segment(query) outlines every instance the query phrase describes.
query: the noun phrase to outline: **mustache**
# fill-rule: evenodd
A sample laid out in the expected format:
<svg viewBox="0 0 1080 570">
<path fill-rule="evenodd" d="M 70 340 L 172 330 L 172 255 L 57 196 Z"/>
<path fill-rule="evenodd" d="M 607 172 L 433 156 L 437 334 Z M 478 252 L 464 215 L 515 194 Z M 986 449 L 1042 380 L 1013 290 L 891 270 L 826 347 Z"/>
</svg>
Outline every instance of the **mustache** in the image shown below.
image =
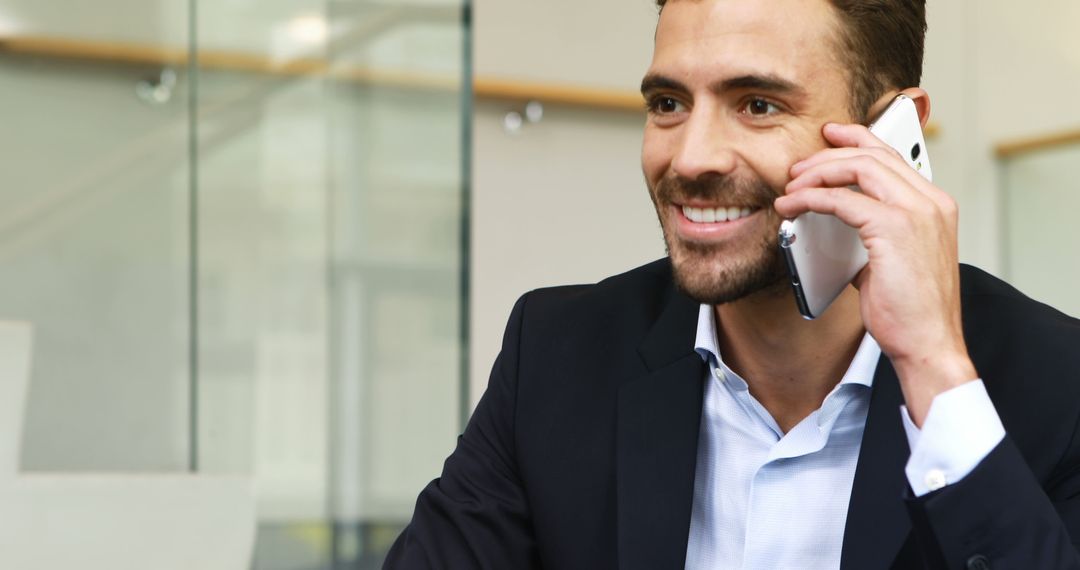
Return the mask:
<svg viewBox="0 0 1080 570">
<path fill-rule="evenodd" d="M 757 208 L 770 208 L 779 194 L 763 180 L 757 177 L 749 178 L 738 178 L 728 175 L 710 173 L 693 180 L 672 174 L 663 178 L 656 184 L 656 196 L 659 201 L 670 203 L 683 202 L 695 199 L 713 203 L 722 203 L 735 206 Z"/>
</svg>

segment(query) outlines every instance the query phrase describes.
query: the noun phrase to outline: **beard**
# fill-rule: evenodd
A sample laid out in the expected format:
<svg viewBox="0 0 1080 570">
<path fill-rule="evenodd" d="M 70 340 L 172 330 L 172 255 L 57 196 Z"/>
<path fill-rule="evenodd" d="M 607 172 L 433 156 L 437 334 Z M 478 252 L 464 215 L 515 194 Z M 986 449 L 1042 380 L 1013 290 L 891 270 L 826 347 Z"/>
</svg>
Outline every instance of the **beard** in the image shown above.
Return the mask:
<svg viewBox="0 0 1080 570">
<path fill-rule="evenodd" d="M 771 205 L 778 194 L 761 178 L 740 179 L 727 175 L 710 174 L 692 181 L 674 175 L 663 178 L 650 191 L 662 228 L 667 252 L 672 264 L 676 286 L 695 301 L 715 305 L 729 303 L 757 293 L 781 296 L 787 289 L 787 272 L 778 243 L 777 231 L 780 219 Z M 674 222 L 667 216 L 673 204 L 695 198 L 709 202 L 761 209 L 755 215 L 763 214 L 764 220 L 753 220 L 761 230 L 757 235 L 740 236 L 738 240 L 727 240 L 722 243 L 704 243 L 682 239 L 670 225 Z"/>
</svg>

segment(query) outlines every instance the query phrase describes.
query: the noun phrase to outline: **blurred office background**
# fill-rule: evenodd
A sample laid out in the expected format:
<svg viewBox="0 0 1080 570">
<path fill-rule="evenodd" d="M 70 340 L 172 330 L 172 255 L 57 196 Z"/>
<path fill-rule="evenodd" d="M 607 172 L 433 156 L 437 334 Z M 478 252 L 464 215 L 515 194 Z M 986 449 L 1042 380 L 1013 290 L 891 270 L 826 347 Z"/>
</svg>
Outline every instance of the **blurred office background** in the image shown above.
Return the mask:
<svg viewBox="0 0 1080 570">
<path fill-rule="evenodd" d="M 110 0 L 106 2 L 0 1 L 0 148 L 4 175 L 0 219 L 0 319 L 29 322 L 33 338 L 17 467 L 20 481 L 48 481 L 60 496 L 75 486 L 104 504 L 91 526 L 79 528 L 80 513 L 41 498 L 40 520 L 0 535 L 0 568 L 244 568 L 374 568 L 410 514 L 418 490 L 437 473 L 460 428 L 464 398 L 464 251 L 468 24 L 461 0 L 378 2 L 343 0 Z M 166 499 L 165 511 L 155 515 L 128 503 L 148 498 L 125 488 L 145 483 Z M 216 484 L 248 497 L 215 502 L 199 498 Z M 201 500 L 206 508 L 183 517 L 170 511 Z M 234 543 L 207 544 L 215 532 L 230 533 Z M 165 541 L 185 547 L 162 553 L 151 546 Z M 236 533 L 235 522 L 246 515 L 250 533 Z"/>
<path fill-rule="evenodd" d="M 0 327 L 0 568 L 245 568 L 275 570 L 376 568 L 410 514 L 417 493 L 437 472 L 486 382 L 510 305 L 521 292 L 543 285 L 593 281 L 664 255 L 657 225 L 639 169 L 643 106 L 635 89 L 649 62 L 656 12 L 651 0 L 471 0 L 106 0 L 89 2 L 0 0 L 0 161 L 0 320 L 27 323 Z M 1073 104 L 1080 94 L 1080 5 L 1070 1 L 931 0 L 925 83 L 935 102 L 930 148 L 937 182 L 961 201 L 961 257 L 1006 278 L 1031 295 L 1080 315 L 1071 284 L 1080 278 L 1069 218 L 1080 206 L 1080 107 Z"/>
</svg>

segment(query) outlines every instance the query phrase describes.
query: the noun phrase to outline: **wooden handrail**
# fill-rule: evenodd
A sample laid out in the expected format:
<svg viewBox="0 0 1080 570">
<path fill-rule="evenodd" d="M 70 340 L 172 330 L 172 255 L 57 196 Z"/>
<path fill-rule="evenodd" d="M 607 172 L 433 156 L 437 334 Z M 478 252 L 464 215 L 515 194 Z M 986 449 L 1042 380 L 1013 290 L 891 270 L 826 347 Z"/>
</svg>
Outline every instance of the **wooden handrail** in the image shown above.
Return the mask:
<svg viewBox="0 0 1080 570">
<path fill-rule="evenodd" d="M 451 75 L 421 74 L 365 67 L 335 65 L 323 58 L 305 57 L 286 59 L 277 59 L 259 54 L 232 51 L 200 50 L 197 55 L 199 68 L 291 76 L 324 75 L 341 79 L 397 87 L 448 90 L 459 88 L 460 78 Z M 0 52 L 74 60 L 128 64 L 186 66 L 189 62 L 188 50 L 151 45 L 26 36 L 0 38 Z M 478 77 L 474 79 L 474 95 L 481 99 L 519 101 L 540 100 L 548 103 L 641 112 L 645 107 L 638 93 L 606 89 L 522 82 L 503 79 Z"/>
<path fill-rule="evenodd" d="M 644 113 L 645 105 L 643 98 L 639 93 L 631 91 L 528 82 L 504 79 L 477 77 L 473 83 L 474 94 L 477 98 L 486 99 L 516 101 L 526 101 L 537 100 L 546 103 L 597 108 Z"/>
<path fill-rule="evenodd" d="M 65 39 L 61 38 L 21 36 L 0 38 L 0 52 L 65 59 L 111 63 L 180 66 L 186 66 L 190 60 L 187 49 L 165 47 L 156 45 Z M 203 68 L 282 75 L 310 75 L 326 73 L 329 68 L 324 59 L 305 58 L 276 59 L 258 54 L 233 51 L 201 50 L 197 55 L 199 66 Z"/>
<path fill-rule="evenodd" d="M 460 87 L 460 78 L 452 75 L 423 74 L 364 67 L 335 65 L 323 58 L 309 57 L 278 59 L 260 54 L 219 50 L 200 50 L 197 55 L 200 68 L 288 76 L 324 75 L 335 78 L 394 87 L 451 91 Z M 189 54 L 186 49 L 143 44 L 31 36 L 0 37 L 0 53 L 7 53 L 75 60 L 126 64 L 184 66 L 188 64 Z M 479 99 L 521 102 L 537 100 L 547 103 L 640 113 L 645 108 L 641 96 L 633 91 L 518 81 L 504 78 L 476 77 L 473 83 L 474 96 Z M 1071 130 L 1005 141 L 994 146 L 994 153 L 1000 160 L 1042 150 L 1080 143 L 1080 128 Z M 931 122 L 926 128 L 926 135 L 932 139 L 940 133 L 939 123 Z"/>
<path fill-rule="evenodd" d="M 323 75 L 340 79 L 393 87 L 451 91 L 460 87 L 460 78 L 452 75 L 423 74 L 364 67 L 335 65 L 323 58 L 313 57 L 277 59 L 260 54 L 218 50 L 200 50 L 197 55 L 199 68 L 289 76 Z M 190 55 L 186 49 L 139 44 L 29 36 L 0 37 L 0 52 L 86 61 L 133 64 L 186 66 Z M 474 96 L 479 99 L 521 102 L 536 100 L 549 103 L 625 112 L 644 113 L 644 103 L 639 93 L 633 91 L 532 82 L 481 76 L 473 79 Z M 925 129 L 927 137 L 933 138 L 940 132 L 939 124 L 931 122 Z"/>
<path fill-rule="evenodd" d="M 306 57 L 288 58 L 275 58 L 253 53 L 218 50 L 200 50 L 197 55 L 199 69 L 224 70 L 282 76 L 298 76 L 321 75 L 341 79 L 403 87 L 454 90 L 460 83 L 460 79 L 452 75 L 421 74 L 356 66 L 335 65 L 323 58 Z M 7 53 L 94 62 L 184 67 L 190 62 L 188 50 L 151 45 L 23 36 L 0 38 L 0 53 Z"/>
<path fill-rule="evenodd" d="M 1070 145 L 1080 145 L 1080 129 L 1063 131 L 1037 136 L 1027 137 L 1004 142 L 995 146 L 995 155 L 1000 159 L 1008 159 L 1034 152 Z"/>
<path fill-rule="evenodd" d="M 161 46 L 128 44 L 123 43 L 77 40 L 61 38 L 25 36 L 0 37 L 0 52 L 67 59 L 136 64 L 179 65 L 186 64 L 188 55 L 186 50 L 169 48 Z"/>
</svg>

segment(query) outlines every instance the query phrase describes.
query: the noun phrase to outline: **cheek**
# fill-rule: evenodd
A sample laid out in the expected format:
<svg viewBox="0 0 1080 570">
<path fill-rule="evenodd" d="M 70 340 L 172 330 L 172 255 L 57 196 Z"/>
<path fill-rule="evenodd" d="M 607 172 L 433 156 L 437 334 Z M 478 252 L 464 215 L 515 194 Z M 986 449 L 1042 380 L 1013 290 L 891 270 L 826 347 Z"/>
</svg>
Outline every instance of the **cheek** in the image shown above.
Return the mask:
<svg viewBox="0 0 1080 570">
<path fill-rule="evenodd" d="M 643 173 L 652 186 L 664 176 L 671 162 L 670 150 L 673 146 L 663 132 L 646 127 L 643 137 L 641 158 Z"/>
<path fill-rule="evenodd" d="M 750 168 L 779 195 L 783 193 L 783 189 L 790 180 L 789 172 L 792 165 L 799 160 L 788 153 L 780 151 L 775 148 L 768 153 L 756 155 L 748 161 Z"/>
<path fill-rule="evenodd" d="M 790 169 L 793 164 L 807 158 L 819 149 L 816 146 L 803 139 L 809 136 L 797 137 L 786 134 L 783 136 L 769 140 L 768 144 L 762 145 L 745 155 L 747 161 L 755 172 L 770 186 L 779 194 L 783 194 L 783 189 L 791 179 L 790 174 Z"/>
</svg>

